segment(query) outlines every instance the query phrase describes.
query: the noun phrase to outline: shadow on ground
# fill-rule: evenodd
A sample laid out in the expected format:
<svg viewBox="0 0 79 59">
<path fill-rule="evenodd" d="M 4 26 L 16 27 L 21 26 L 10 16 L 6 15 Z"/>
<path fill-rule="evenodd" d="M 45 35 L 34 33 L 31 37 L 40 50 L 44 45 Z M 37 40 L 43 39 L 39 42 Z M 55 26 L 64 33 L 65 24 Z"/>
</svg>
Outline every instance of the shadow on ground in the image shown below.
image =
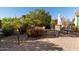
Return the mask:
<svg viewBox="0 0 79 59">
<path fill-rule="evenodd" d="M 5 45 L 7 46 L 2 49 L 0 49 L 2 51 L 62 51 L 64 49 L 62 47 L 58 47 L 57 45 L 51 43 L 45 42 L 37 41 L 35 42 L 29 42 L 23 43 L 23 42 L 19 45 L 13 46 L 12 47 L 10 43 L 10 45 L 8 44 Z M 13 45 L 14 45 L 14 44 L 13 43 Z M 9 47 L 8 48 L 8 46 L 9 46 Z"/>
<path fill-rule="evenodd" d="M 51 43 L 40 41 L 28 41 L 24 44 L 23 42 L 22 47 L 26 48 L 26 50 L 31 51 L 62 51 L 64 49 L 61 47 L 57 47 L 59 46 L 53 43 Z"/>
<path fill-rule="evenodd" d="M 17 44 L 17 39 L 16 39 L 16 36 L 13 36 L 13 37 L 7 37 L 7 38 L 2 39 L 1 43 L 0 43 L 0 51 L 62 51 L 63 49 L 63 48 L 58 46 L 59 46 L 53 43 L 50 43 L 45 41 L 41 41 L 41 40 L 38 41 L 38 40 L 23 40 L 22 39 L 20 40 L 21 42 L 20 42 L 20 45 Z M 31 39 L 33 39 L 32 37 Z M 22 38 L 22 37 L 21 37 Z"/>
</svg>

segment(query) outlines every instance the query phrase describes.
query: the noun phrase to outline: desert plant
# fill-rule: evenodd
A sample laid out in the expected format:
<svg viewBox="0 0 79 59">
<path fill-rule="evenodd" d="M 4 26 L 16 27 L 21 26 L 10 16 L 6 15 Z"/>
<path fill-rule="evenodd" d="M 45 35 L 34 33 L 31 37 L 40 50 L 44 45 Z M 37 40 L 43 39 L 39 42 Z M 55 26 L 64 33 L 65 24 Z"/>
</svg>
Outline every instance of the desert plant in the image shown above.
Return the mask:
<svg viewBox="0 0 79 59">
<path fill-rule="evenodd" d="M 29 28 L 27 31 L 28 36 L 37 37 L 43 35 L 44 31 L 45 33 L 45 28 L 44 30 L 41 26 L 41 28 Z"/>
<path fill-rule="evenodd" d="M 71 31 L 76 32 L 78 30 L 76 26 L 73 24 L 71 24 L 70 27 Z"/>
</svg>

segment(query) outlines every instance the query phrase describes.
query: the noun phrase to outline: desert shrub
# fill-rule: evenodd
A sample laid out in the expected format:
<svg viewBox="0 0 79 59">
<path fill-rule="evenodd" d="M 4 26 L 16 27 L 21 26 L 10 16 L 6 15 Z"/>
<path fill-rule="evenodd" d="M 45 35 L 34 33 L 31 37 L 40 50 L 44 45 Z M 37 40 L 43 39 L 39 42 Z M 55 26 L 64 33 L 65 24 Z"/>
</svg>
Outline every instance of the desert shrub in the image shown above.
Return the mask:
<svg viewBox="0 0 79 59">
<path fill-rule="evenodd" d="M 74 32 L 77 32 L 79 30 L 75 27 L 74 26 L 71 30 Z"/>
<path fill-rule="evenodd" d="M 77 27 L 73 24 L 71 24 L 70 29 L 71 27 L 71 31 L 75 32 L 78 31 Z"/>
<path fill-rule="evenodd" d="M 43 35 L 43 33 L 46 31 L 44 29 L 40 28 L 29 28 L 27 31 L 28 36 L 37 37 Z"/>
</svg>

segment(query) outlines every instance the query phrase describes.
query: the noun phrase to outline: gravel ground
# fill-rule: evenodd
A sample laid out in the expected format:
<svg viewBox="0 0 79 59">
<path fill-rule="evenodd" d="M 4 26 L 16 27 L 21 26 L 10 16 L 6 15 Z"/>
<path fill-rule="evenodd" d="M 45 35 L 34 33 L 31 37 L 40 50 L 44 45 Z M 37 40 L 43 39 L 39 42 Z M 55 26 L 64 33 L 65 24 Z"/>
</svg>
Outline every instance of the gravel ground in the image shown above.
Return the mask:
<svg viewBox="0 0 79 59">
<path fill-rule="evenodd" d="M 49 36 L 51 35 L 40 38 L 30 38 L 28 39 L 24 37 L 26 36 L 22 35 L 20 37 L 20 43 L 18 46 L 17 41 L 17 37 L 15 36 L 7 37 L 2 39 L 0 43 L 0 51 L 79 51 L 79 37 L 78 36 L 76 37 L 73 36 L 73 37 L 68 36 L 64 37 L 66 36 L 60 37 L 53 37 Z"/>
</svg>

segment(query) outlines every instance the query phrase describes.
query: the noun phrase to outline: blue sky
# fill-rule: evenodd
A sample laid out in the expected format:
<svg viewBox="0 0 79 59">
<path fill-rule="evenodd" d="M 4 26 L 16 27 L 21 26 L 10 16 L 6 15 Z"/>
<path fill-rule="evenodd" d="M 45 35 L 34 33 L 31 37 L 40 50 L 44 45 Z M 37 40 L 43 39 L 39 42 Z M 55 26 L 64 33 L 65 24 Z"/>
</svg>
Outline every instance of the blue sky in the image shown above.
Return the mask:
<svg viewBox="0 0 79 59">
<path fill-rule="evenodd" d="M 58 14 L 59 14 L 59 13 L 67 19 L 71 19 L 70 20 L 74 18 L 74 13 L 76 8 L 78 11 L 79 8 L 77 7 L 0 7 L 0 18 L 7 17 L 13 17 L 17 16 L 18 17 L 22 15 L 26 14 L 30 11 L 32 11 L 36 9 L 43 8 L 45 11 L 50 13 L 52 17 L 52 18 L 56 19 Z"/>
</svg>

